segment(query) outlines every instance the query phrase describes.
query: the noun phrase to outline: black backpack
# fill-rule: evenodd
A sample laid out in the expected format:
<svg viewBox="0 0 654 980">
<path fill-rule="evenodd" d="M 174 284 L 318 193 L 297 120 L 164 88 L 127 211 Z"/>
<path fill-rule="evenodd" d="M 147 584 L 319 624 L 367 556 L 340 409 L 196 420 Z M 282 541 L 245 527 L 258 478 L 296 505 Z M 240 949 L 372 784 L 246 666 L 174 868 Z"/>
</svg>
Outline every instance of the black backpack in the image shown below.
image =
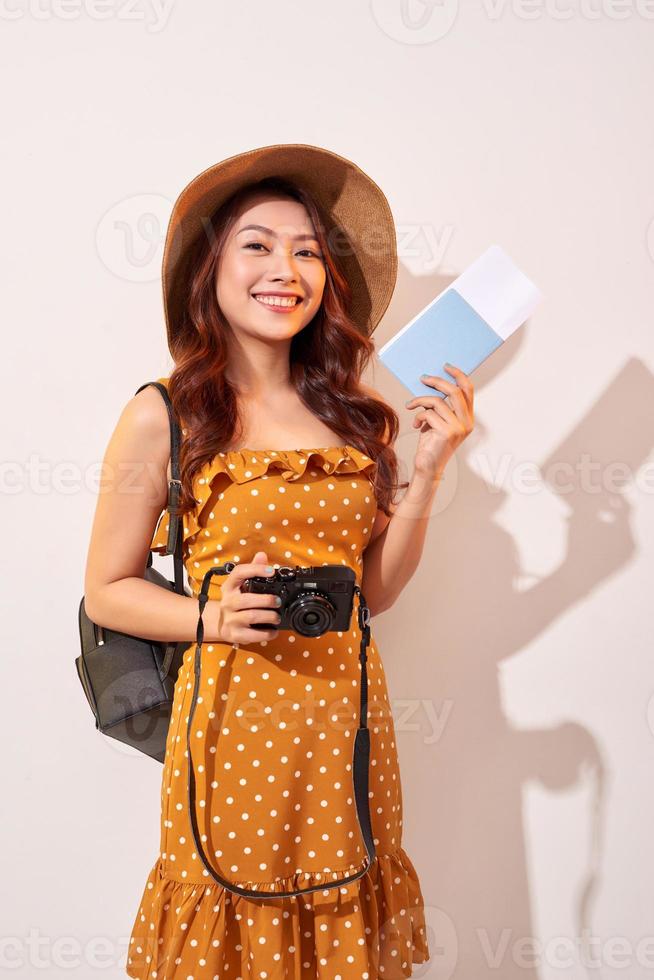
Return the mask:
<svg viewBox="0 0 654 980">
<path fill-rule="evenodd" d="M 99 626 L 87 616 L 83 596 L 79 605 L 78 618 L 81 653 L 75 660 L 78 676 L 95 718 L 95 729 L 137 749 L 161 763 L 164 761 L 167 735 L 171 717 L 174 688 L 183 659 L 183 653 L 191 644 L 187 642 L 164 642 L 145 639 Z M 171 478 L 168 485 L 168 503 L 169 527 L 166 554 L 172 554 L 174 563 L 174 582 L 170 581 L 152 566 L 152 550 L 148 555 L 144 576 L 146 580 L 184 595 L 191 595 L 184 587 L 182 549 L 183 523 L 176 511 L 180 491 L 179 468 L 180 431 L 166 387 L 159 382 L 148 382 L 137 389 L 135 394 L 151 384 L 159 390 L 167 406 L 170 426 L 171 456 Z"/>
</svg>

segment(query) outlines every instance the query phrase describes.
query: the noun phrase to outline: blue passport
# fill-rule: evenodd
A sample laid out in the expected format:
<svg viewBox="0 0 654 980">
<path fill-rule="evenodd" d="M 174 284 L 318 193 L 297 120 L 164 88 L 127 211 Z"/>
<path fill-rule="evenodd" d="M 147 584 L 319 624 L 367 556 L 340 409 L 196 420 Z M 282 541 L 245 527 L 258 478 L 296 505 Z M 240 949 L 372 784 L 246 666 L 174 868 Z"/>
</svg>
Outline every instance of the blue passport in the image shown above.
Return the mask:
<svg viewBox="0 0 654 980">
<path fill-rule="evenodd" d="M 526 321 L 543 297 L 541 292 L 521 271 L 499 245 L 493 245 L 383 346 L 378 353 L 380 360 L 414 396 L 429 394 L 445 398 L 447 394 L 420 382 L 420 374 L 437 375 L 448 380 L 453 380 L 443 365 L 447 362 L 470 374 L 500 346 L 517 329 Z"/>
</svg>

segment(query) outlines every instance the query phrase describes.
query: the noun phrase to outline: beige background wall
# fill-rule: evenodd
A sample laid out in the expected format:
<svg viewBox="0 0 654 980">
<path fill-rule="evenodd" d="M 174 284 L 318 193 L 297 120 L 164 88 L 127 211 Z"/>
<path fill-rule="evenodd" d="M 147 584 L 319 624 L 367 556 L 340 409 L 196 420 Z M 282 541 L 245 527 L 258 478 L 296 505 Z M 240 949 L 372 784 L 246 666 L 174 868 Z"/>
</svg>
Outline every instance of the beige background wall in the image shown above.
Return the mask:
<svg viewBox="0 0 654 980">
<path fill-rule="evenodd" d="M 158 851 L 160 766 L 97 735 L 73 668 L 78 649 L 76 620 L 100 460 L 122 406 L 140 384 L 169 371 L 158 278 L 163 233 L 172 202 L 186 182 L 217 159 L 276 141 L 316 143 L 355 159 L 387 192 L 398 226 L 401 268 L 394 300 L 375 336 L 378 347 L 492 242 L 499 242 L 543 290 L 546 299 L 527 326 L 475 374 L 477 427 L 452 462 L 436 499 L 421 567 L 395 606 L 373 622 L 388 676 L 402 770 L 405 845 L 423 884 L 433 955 L 425 976 L 548 980 L 586 976 L 645 978 L 653 969 L 654 668 L 652 664 L 653 462 L 652 458 L 654 245 L 654 3 L 624 0 L 492 3 L 347 2 L 177 3 L 6 0 L 1 9 L 3 107 L 2 144 L 4 625 L 2 968 L 19 977 L 47 976 L 118 977 L 143 881 Z M 378 362 L 370 379 L 400 412 L 405 476 L 416 444 L 403 390 Z M 568 465 L 568 491 L 556 493 L 546 476 L 553 460 Z"/>
</svg>

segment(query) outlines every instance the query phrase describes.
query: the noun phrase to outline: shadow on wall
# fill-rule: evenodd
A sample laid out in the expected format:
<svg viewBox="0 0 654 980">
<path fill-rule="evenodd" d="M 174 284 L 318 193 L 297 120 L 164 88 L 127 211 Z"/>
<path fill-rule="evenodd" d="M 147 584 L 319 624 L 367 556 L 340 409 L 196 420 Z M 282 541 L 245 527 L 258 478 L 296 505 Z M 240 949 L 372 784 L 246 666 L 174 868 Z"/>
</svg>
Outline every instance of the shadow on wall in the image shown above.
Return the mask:
<svg viewBox="0 0 654 980">
<path fill-rule="evenodd" d="M 600 876 L 605 768 L 592 733 L 572 720 L 551 728 L 522 730 L 512 726 L 503 709 L 499 677 L 500 665 L 523 649 L 628 563 L 635 550 L 628 499 L 620 492 L 647 459 L 652 443 L 653 378 L 642 362 L 632 359 L 619 371 L 609 388 L 539 468 L 546 491 L 559 494 L 568 513 L 567 552 L 557 570 L 518 589 L 523 572 L 514 540 L 494 519 L 508 495 L 500 486 L 489 487 L 470 465 L 483 424 L 476 418 L 475 433 L 457 451 L 454 470 L 455 494 L 448 490 L 448 472 L 436 496 L 446 494 L 447 515 L 431 520 L 420 568 L 392 610 L 385 614 L 380 652 L 388 666 L 398 654 L 439 715 L 440 736 L 415 742 L 410 757 L 404 755 L 403 780 L 417 786 L 410 815 L 412 838 L 420 843 L 420 855 L 407 847 L 421 876 L 432 957 L 415 975 L 510 980 L 543 977 L 548 969 L 533 920 L 523 822 L 523 795 L 530 780 L 559 791 L 585 785 L 589 787 L 589 829 L 580 863 L 588 866 L 585 880 L 578 883 L 575 916 L 579 937 L 585 928 L 592 934 L 592 911 Z M 455 277 L 414 278 L 401 269 L 391 321 L 376 342 L 380 346 Z M 506 366 L 527 338 L 525 325 L 474 373 L 475 393 Z M 415 718 L 425 699 L 400 698 L 408 712 L 393 712 L 396 729 L 415 731 L 425 726 Z M 409 478 L 417 434 L 412 429 L 397 440 L 403 481 Z M 568 948 L 573 962 L 582 963 L 582 948 Z M 524 410 L 540 414 L 548 407 L 531 403 Z M 396 405 L 409 396 L 399 383 Z M 412 651 L 406 651 L 409 622 Z M 595 468 L 580 465 L 586 455 Z"/>
</svg>

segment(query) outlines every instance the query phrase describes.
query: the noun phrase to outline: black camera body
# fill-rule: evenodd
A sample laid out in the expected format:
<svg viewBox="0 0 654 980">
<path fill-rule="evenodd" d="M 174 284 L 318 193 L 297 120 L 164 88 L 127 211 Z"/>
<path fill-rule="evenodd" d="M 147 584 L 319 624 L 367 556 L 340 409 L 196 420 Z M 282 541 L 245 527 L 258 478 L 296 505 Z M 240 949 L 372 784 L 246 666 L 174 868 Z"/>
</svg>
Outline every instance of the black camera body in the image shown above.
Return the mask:
<svg viewBox="0 0 654 980">
<path fill-rule="evenodd" d="M 271 577 L 255 576 L 245 580 L 240 587 L 242 592 L 277 595 L 282 601 L 277 610 L 282 619 L 279 624 L 264 623 L 249 624 L 251 628 L 259 631 L 273 629 L 290 630 L 305 636 L 318 637 L 329 631 L 347 631 L 350 627 L 356 581 L 355 571 L 347 565 L 328 565 L 304 567 L 296 565 L 279 567 Z"/>
</svg>

